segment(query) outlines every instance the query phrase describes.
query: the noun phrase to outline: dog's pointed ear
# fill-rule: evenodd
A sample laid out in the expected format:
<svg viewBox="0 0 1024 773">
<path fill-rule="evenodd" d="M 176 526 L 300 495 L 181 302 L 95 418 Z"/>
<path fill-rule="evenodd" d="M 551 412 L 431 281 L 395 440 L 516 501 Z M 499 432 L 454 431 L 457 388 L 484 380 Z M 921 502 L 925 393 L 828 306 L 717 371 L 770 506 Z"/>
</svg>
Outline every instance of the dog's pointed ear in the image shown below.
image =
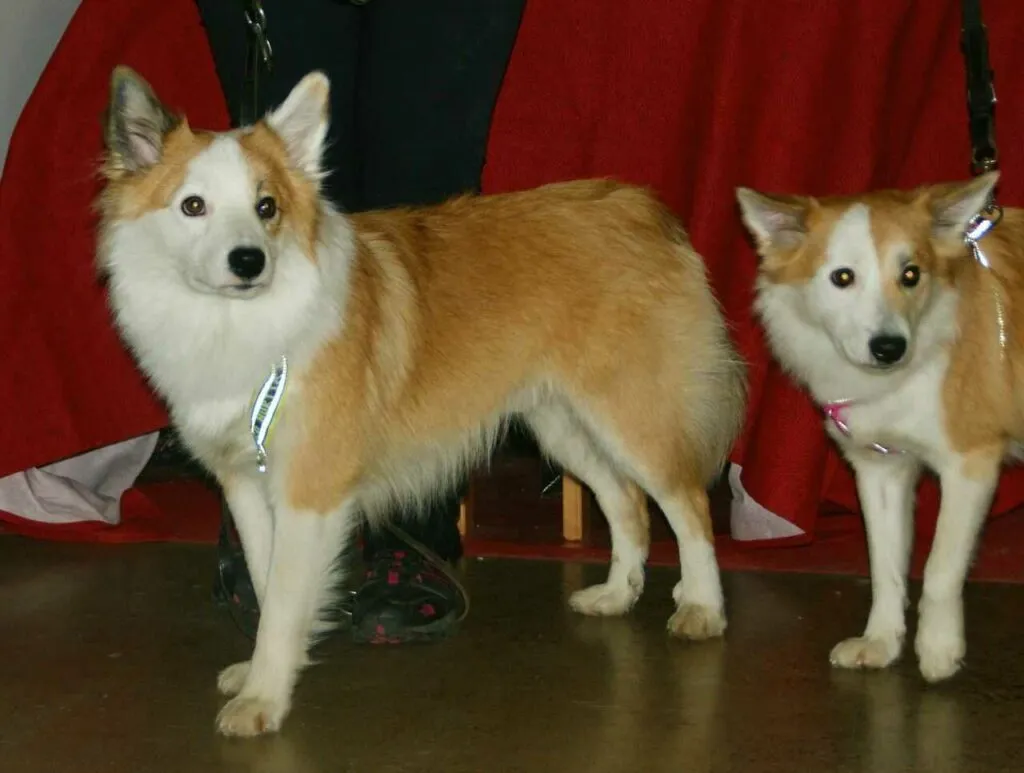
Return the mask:
<svg viewBox="0 0 1024 773">
<path fill-rule="evenodd" d="M 315 71 L 305 76 L 293 89 L 282 104 L 267 114 L 266 124 L 278 134 L 284 142 L 291 160 L 297 169 L 315 179 L 322 177 L 322 158 L 328 130 L 330 86 L 329 80 L 323 72 Z"/>
<path fill-rule="evenodd" d="M 178 123 L 179 119 L 161 103 L 148 83 L 132 69 L 125 66 L 117 66 L 112 73 L 110 89 L 110 99 L 105 119 L 104 138 L 107 154 L 107 175 L 139 171 L 158 163 L 162 154 L 164 138 Z"/>
<path fill-rule="evenodd" d="M 961 241 L 968 223 L 972 218 L 987 207 L 999 178 L 999 171 L 992 171 L 976 177 L 967 182 L 949 183 L 929 186 L 924 189 L 924 195 L 931 214 L 933 236 L 937 241 L 952 240 Z"/>
<path fill-rule="evenodd" d="M 798 197 L 780 197 L 763 194 L 748 188 L 740 187 L 735 191 L 744 224 L 755 239 L 759 252 L 763 253 L 770 250 L 789 250 L 798 247 L 806 236 L 806 219 L 811 200 Z"/>
</svg>

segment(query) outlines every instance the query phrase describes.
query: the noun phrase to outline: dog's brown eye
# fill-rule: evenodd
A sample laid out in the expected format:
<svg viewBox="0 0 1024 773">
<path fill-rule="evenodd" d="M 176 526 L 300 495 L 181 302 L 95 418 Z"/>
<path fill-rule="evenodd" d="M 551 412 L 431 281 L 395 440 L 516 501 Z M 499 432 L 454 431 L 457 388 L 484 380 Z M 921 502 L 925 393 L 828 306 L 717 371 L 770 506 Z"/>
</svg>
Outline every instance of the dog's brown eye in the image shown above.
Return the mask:
<svg viewBox="0 0 1024 773">
<path fill-rule="evenodd" d="M 264 220 L 272 219 L 277 214 L 277 206 L 275 200 L 271 197 L 267 196 L 259 200 L 256 207 L 256 211 L 259 217 Z"/>
<path fill-rule="evenodd" d="M 192 217 L 203 216 L 206 211 L 205 201 L 200 196 L 189 196 L 182 201 L 181 208 L 182 212 L 187 216 Z"/>
<path fill-rule="evenodd" d="M 833 284 L 839 288 L 846 288 L 853 284 L 855 277 L 854 272 L 848 268 L 841 268 L 832 272 L 830 279 Z"/>
<path fill-rule="evenodd" d="M 901 284 L 907 288 L 913 288 L 919 283 L 921 276 L 921 271 L 916 265 L 910 264 L 904 267 L 901 277 Z"/>
</svg>

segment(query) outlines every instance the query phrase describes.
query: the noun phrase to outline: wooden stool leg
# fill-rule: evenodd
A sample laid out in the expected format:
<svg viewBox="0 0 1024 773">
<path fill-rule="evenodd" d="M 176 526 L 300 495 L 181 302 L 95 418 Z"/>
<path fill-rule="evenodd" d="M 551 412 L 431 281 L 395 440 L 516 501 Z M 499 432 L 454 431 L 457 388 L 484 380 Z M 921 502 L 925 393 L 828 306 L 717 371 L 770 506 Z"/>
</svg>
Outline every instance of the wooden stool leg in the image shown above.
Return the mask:
<svg viewBox="0 0 1024 773">
<path fill-rule="evenodd" d="M 567 474 L 563 474 L 562 487 L 562 502 L 563 538 L 567 541 L 578 542 L 583 539 L 584 523 L 585 491 L 580 483 Z"/>
<path fill-rule="evenodd" d="M 472 535 L 474 524 L 474 482 L 470 481 L 467 491 L 460 503 L 459 511 L 458 528 L 460 534 L 464 541 Z"/>
</svg>

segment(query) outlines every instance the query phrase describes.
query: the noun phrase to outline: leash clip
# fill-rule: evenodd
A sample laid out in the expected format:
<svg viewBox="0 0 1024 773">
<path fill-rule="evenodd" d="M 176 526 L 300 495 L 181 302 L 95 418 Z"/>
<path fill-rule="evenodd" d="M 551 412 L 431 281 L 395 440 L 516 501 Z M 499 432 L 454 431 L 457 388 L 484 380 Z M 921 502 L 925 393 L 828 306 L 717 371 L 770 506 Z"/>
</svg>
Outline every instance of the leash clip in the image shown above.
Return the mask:
<svg viewBox="0 0 1024 773">
<path fill-rule="evenodd" d="M 964 242 L 971 251 L 974 258 L 977 262 L 987 269 L 991 269 L 991 264 L 977 243 L 1002 221 L 1003 213 L 1002 207 L 993 201 L 989 203 L 986 207 L 968 221 L 964 234 Z"/>
<path fill-rule="evenodd" d="M 986 235 L 1001 222 L 1003 215 L 1003 208 L 992 200 L 982 211 L 977 214 L 968 222 L 964 235 L 964 241 L 970 250 L 974 260 L 987 270 L 991 271 L 992 267 L 990 262 L 978 243 Z M 993 292 L 996 309 L 998 332 L 1001 356 L 1005 358 L 1005 352 L 1007 341 L 1007 328 L 1004 307 L 997 288 Z"/>
<path fill-rule="evenodd" d="M 273 56 L 273 50 L 267 32 L 267 22 L 265 12 L 259 0 L 250 0 L 244 11 L 245 20 L 257 45 L 259 55 L 264 65 L 268 70 L 272 68 Z"/>
</svg>

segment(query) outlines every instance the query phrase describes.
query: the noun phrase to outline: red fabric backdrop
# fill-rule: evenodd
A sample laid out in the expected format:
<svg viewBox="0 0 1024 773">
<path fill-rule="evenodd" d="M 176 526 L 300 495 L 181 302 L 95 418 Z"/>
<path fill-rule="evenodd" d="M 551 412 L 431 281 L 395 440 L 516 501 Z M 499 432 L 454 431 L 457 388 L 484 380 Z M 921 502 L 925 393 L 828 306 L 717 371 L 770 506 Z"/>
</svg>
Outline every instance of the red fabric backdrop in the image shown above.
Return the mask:
<svg viewBox="0 0 1024 773">
<path fill-rule="evenodd" d="M 97 282 L 94 257 L 95 219 L 91 205 L 99 189 L 98 164 L 102 149 L 101 124 L 112 67 L 124 62 L 144 73 L 167 103 L 188 111 L 193 125 L 226 129 L 228 118 L 198 13 L 191 0 L 83 0 L 22 114 L 13 134 L 0 188 L 0 333 L 6 366 L 0 385 L 0 403 L 5 409 L 5 420 L 0 423 L 0 477 L 163 427 L 168 420 L 114 332 L 102 288 Z"/>
<path fill-rule="evenodd" d="M 486 191 L 508 190 L 572 177 L 610 175 L 652 185 L 687 222 L 695 244 L 704 255 L 754 379 L 748 430 L 735 453 L 749 494 L 811 535 L 825 502 L 856 508 L 850 476 L 826 441 L 815 408 L 771 363 L 750 310 L 755 259 L 737 219 L 732 189 L 737 185 L 823 194 L 963 177 L 968 156 L 961 61 L 958 48 L 959 0 L 774 0 L 652 0 L 632 4 L 614 0 L 532 0 L 528 5 L 494 120 L 485 178 Z M 121 61 L 139 69 L 170 104 L 187 111 L 193 124 L 222 129 L 228 122 L 208 48 L 192 0 L 84 0 L 17 125 L 0 191 L 0 339 L 5 343 L 6 373 L 0 384 L 0 403 L 8 409 L 0 430 L 0 476 L 156 429 L 167 420 L 111 329 L 104 297 L 94 278 L 92 200 L 97 188 L 95 169 L 109 72 Z M 1016 138 L 1024 136 L 1024 9 L 1019 0 L 984 1 L 999 96 L 998 131 L 1004 153 L 1003 202 L 1024 205 L 1024 155 Z M 996 504 L 999 513 L 1024 501 L 1024 470 L 1007 474 Z M 935 487 L 927 485 L 922 506 L 927 521 L 935 517 Z"/>
<path fill-rule="evenodd" d="M 824 434 L 817 409 L 771 362 L 759 329 L 750 314 L 756 259 L 738 219 L 733 192 L 736 186 L 817 194 L 855 192 L 879 186 L 908 186 L 967 175 L 968 157 L 963 66 L 959 48 L 960 0 L 772 0 L 649 0 L 640 4 L 608 0 L 529 2 L 493 124 L 485 186 L 490 191 L 522 188 L 564 178 L 607 174 L 655 187 L 688 225 L 694 244 L 707 259 L 717 291 L 734 326 L 736 340 L 752 366 L 752 401 L 747 433 L 734 453 L 747 492 L 763 506 L 795 523 L 811 537 L 825 501 L 853 511 L 857 506 L 851 475 Z M 1019 0 L 983 0 L 999 96 L 998 131 L 1003 150 L 1003 202 L 1023 206 L 1024 202 L 1024 5 Z M 994 511 L 1003 512 L 1024 500 L 1024 469 L 1006 475 Z M 937 485 L 926 483 L 921 494 L 922 529 L 930 530 L 937 512 Z"/>
</svg>

